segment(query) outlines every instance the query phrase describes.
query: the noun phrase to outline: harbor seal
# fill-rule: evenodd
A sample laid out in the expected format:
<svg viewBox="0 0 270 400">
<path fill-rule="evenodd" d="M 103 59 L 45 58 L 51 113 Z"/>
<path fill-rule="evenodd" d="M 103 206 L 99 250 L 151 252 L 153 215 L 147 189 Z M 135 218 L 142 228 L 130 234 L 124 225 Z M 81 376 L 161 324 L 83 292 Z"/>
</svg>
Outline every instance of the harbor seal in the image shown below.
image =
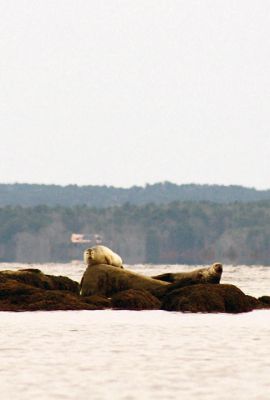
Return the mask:
<svg viewBox="0 0 270 400">
<path fill-rule="evenodd" d="M 123 263 L 121 257 L 110 249 L 108 247 L 100 245 L 98 245 L 91 248 L 86 249 L 84 252 L 84 260 L 85 264 L 90 265 L 105 264 L 120 268 L 123 268 Z"/>
<path fill-rule="evenodd" d="M 202 268 L 195 270 L 187 272 L 171 273 L 167 273 L 158 275 L 151 278 L 171 283 L 177 283 L 175 282 L 185 281 L 186 279 L 190 279 L 199 283 L 210 283 L 219 284 L 223 270 L 223 267 L 221 263 L 215 262 L 210 267 Z"/>
<path fill-rule="evenodd" d="M 104 264 L 93 265 L 90 263 L 83 275 L 80 285 L 80 295 L 85 296 L 96 295 L 111 296 L 116 293 L 125 290 L 132 289 L 149 291 L 157 297 L 161 298 L 172 290 L 182 287 L 202 283 L 219 283 L 222 270 L 222 265 L 218 263 L 213 264 L 211 267 L 193 271 L 174 274 L 165 274 L 153 277 L 144 276 L 135 272 L 124 269 L 116 268 L 108 264 L 104 265 Z M 168 276 L 170 276 L 170 280 L 168 280 Z"/>
<path fill-rule="evenodd" d="M 148 290 L 146 291 L 152 292 L 164 286 L 170 286 L 167 282 L 160 281 L 125 269 L 116 268 L 112 266 L 103 264 L 93 265 L 90 264 L 84 273 L 80 285 L 80 294 L 83 296 L 100 295 L 109 297 L 116 293 L 124 290 L 133 289 Z"/>
</svg>

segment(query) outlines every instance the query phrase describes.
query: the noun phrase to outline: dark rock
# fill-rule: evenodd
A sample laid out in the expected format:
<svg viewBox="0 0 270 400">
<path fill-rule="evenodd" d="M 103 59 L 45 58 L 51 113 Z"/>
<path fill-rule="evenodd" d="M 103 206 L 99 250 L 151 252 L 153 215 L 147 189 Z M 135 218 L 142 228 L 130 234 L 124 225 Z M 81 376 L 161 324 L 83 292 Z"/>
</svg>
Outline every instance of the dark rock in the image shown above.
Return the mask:
<svg viewBox="0 0 270 400">
<path fill-rule="evenodd" d="M 137 289 L 130 289 L 128 290 L 122 291 L 116 294 L 112 298 L 112 303 L 113 307 L 118 309 L 135 310 L 147 310 L 160 309 L 161 304 L 159 300 L 149 292 L 145 290 Z"/>
<path fill-rule="evenodd" d="M 85 302 L 77 293 L 78 284 L 70 279 L 65 277 L 58 277 L 47 275 L 37 271 L 4 271 L 0 272 L 0 311 L 13 311 L 70 310 L 94 310 L 104 308 L 92 303 Z"/>
<path fill-rule="evenodd" d="M 100 309 L 102 309 L 111 308 L 112 306 L 111 299 L 108 298 L 104 296 L 96 295 L 91 295 L 93 296 L 83 297 L 82 298 L 82 299 L 85 303 L 94 305 Z"/>
<path fill-rule="evenodd" d="M 247 299 L 249 302 L 250 306 L 254 309 L 261 309 L 262 307 L 262 305 L 259 300 L 253 297 L 254 296 L 246 295 Z"/>
<path fill-rule="evenodd" d="M 198 285 L 198 281 L 193 279 L 189 277 L 183 279 L 182 280 L 177 282 L 171 283 L 165 286 L 161 286 L 153 290 L 152 289 L 152 294 L 158 298 L 158 299 L 162 299 L 165 296 L 174 291 L 183 287 L 195 285 Z"/>
<path fill-rule="evenodd" d="M 240 289 L 233 285 L 223 284 L 198 284 L 200 285 L 189 286 L 174 290 L 166 295 L 164 296 L 161 307 L 162 309 L 170 311 L 213 313 L 223 312 L 224 313 L 236 313 L 247 312 L 255 309 L 258 304 L 255 298 L 245 295 Z"/>
<path fill-rule="evenodd" d="M 46 275 L 47 278 L 50 278 L 53 290 L 64 290 L 69 291 L 74 293 L 79 294 L 79 283 L 70 279 L 70 278 L 63 276 L 56 276 L 50 275 L 52 276 Z"/>
<path fill-rule="evenodd" d="M 79 293 L 79 284 L 67 277 L 61 276 L 56 276 L 43 274 L 40 270 L 36 269 L 21 269 L 23 270 L 14 271 L 6 270 L 0 272 L 0 282 L 5 282 L 8 280 L 15 280 L 26 284 L 32 286 L 48 290 L 66 290 L 75 293 Z"/>
<path fill-rule="evenodd" d="M 269 305 L 270 308 L 270 296 L 262 296 L 258 298 L 258 302 L 259 301 L 265 305 Z"/>
<path fill-rule="evenodd" d="M 22 272 L 20 271 L 27 272 L 38 273 L 42 273 L 42 271 L 36 268 L 24 268 L 26 269 L 21 269 L 17 272 Z"/>
<path fill-rule="evenodd" d="M 0 284 L 0 311 L 21 311 L 68 310 L 87 310 L 99 309 L 92 304 L 87 304 L 77 295 L 71 292 L 56 290 L 46 290 L 34 287 L 11 279 L 10 281 Z"/>
<path fill-rule="evenodd" d="M 186 284 L 186 280 L 176 284 L 161 284 L 159 288 L 166 291 L 159 294 L 162 302 L 154 295 L 150 291 L 155 289 L 152 285 L 152 281 L 142 280 L 144 284 L 149 285 L 149 290 L 139 288 L 124 290 L 118 281 L 116 286 L 119 291 L 110 299 L 103 295 L 79 296 L 78 291 L 78 283 L 66 277 L 47 275 L 38 270 L 27 269 L 16 271 L 0 271 L 0 311 L 83 310 L 97 310 L 114 307 L 118 309 L 137 310 L 163 309 L 170 311 L 195 312 L 223 312 L 234 313 L 245 312 L 257 309 L 270 308 L 270 296 L 263 296 L 258 299 L 244 294 L 241 290 L 232 285 L 216 284 L 198 284 L 181 287 L 176 285 Z M 141 279 L 129 274 L 128 279 L 137 279 L 141 283 Z"/>
</svg>

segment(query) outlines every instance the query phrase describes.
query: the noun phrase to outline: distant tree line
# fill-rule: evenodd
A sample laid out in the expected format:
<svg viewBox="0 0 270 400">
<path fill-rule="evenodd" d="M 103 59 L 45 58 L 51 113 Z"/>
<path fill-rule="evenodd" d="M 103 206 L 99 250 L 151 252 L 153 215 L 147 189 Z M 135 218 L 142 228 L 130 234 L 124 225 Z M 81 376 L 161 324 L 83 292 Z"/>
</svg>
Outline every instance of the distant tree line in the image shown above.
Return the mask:
<svg viewBox="0 0 270 400">
<path fill-rule="evenodd" d="M 167 263 L 208 264 L 218 260 L 224 263 L 243 264 L 261 264 L 270 265 L 270 201 L 260 202 L 250 203 L 239 203 L 221 204 L 205 202 L 174 202 L 167 204 L 150 204 L 137 206 L 127 203 L 121 206 L 103 208 L 96 208 L 83 205 L 72 207 L 59 206 L 55 207 L 41 206 L 32 207 L 8 206 L 0 208 L 0 262 L 68 262 L 74 259 L 82 259 L 82 250 L 92 245 L 71 243 L 70 238 L 72 233 L 82 233 L 88 235 L 100 235 L 103 243 L 119 253 L 127 264 L 138 263 Z"/>
<path fill-rule="evenodd" d="M 104 186 L 84 186 L 70 185 L 66 186 L 50 185 L 26 184 L 0 184 L 0 207 L 10 205 L 14 206 L 33 207 L 39 205 L 73 207 L 77 205 L 86 205 L 89 207 L 105 208 L 115 206 L 120 206 L 126 203 L 137 205 L 145 205 L 149 203 L 162 204 L 168 204 L 175 201 L 185 201 L 194 202 L 209 201 L 218 203 L 247 202 L 253 202 L 270 200 L 270 190 L 259 191 L 252 188 L 247 188 L 239 186 L 203 185 L 192 184 L 182 185 L 178 185 L 168 182 L 163 182 L 143 187 L 135 186 L 127 189 Z"/>
</svg>

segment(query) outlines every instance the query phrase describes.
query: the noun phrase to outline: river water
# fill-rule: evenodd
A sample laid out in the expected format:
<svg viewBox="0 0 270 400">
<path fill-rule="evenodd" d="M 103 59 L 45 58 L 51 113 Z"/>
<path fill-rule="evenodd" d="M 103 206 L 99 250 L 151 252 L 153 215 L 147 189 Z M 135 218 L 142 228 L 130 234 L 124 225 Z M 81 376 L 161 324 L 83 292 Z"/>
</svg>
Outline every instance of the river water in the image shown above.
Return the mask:
<svg viewBox="0 0 270 400">
<path fill-rule="evenodd" d="M 105 311 L 64 311 L 48 312 L 0 313 L 0 359 L 1 399 L 6 400 L 58 399 L 103 400 L 168 399 L 193 400 L 270 400 L 270 311 L 266 310 L 234 315 L 222 314 L 195 314 L 158 311 Z M 246 293 L 257 297 L 261 295 L 270 295 L 270 267 L 225 266 L 221 283 L 234 283 Z M 85 268 L 81 263 L 39 265 L 0 264 L 0 269 L 39 268 L 45 273 L 68 276 L 73 279 L 79 281 Z M 170 266 L 134 265 L 127 268 L 149 275 L 172 271 L 181 271 L 193 269 L 200 266 Z"/>
</svg>

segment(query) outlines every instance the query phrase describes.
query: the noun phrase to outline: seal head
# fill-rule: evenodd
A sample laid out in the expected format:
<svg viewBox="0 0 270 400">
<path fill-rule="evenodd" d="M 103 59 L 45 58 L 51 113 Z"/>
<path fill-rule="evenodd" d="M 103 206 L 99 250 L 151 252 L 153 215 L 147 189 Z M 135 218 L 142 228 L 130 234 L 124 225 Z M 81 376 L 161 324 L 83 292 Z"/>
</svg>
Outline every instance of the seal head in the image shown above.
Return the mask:
<svg viewBox="0 0 270 400">
<path fill-rule="evenodd" d="M 117 254 L 112 251 L 112 250 L 105 246 L 98 245 L 91 248 L 86 249 L 84 252 L 84 256 L 83 256 L 85 264 L 90 265 L 105 264 L 120 268 L 123 268 L 123 263 L 121 257 Z"/>
</svg>

